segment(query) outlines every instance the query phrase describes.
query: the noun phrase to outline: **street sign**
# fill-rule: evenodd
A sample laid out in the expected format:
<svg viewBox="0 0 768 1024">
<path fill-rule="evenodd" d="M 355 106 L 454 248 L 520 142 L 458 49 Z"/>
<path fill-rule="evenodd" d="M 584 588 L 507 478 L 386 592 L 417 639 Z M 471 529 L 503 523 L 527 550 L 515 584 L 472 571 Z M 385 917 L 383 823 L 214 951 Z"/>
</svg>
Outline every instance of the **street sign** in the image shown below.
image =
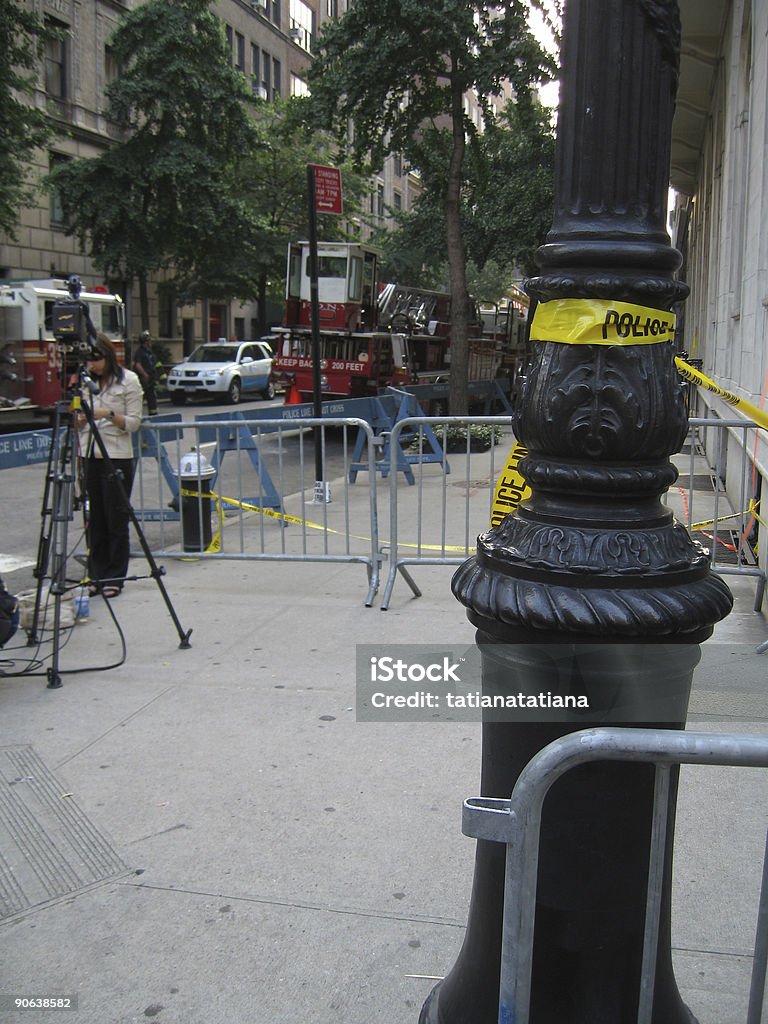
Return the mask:
<svg viewBox="0 0 768 1024">
<path fill-rule="evenodd" d="M 318 213 L 340 215 L 342 214 L 342 190 L 340 170 L 336 168 L 310 164 L 314 177 L 315 209 Z"/>
</svg>

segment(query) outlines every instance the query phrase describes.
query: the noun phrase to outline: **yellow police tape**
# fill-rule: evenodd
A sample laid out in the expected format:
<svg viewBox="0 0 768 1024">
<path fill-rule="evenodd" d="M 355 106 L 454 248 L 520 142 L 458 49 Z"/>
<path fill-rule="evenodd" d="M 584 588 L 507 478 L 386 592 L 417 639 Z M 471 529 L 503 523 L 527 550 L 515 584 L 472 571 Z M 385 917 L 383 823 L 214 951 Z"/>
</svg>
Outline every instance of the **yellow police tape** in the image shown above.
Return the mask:
<svg viewBox="0 0 768 1024">
<path fill-rule="evenodd" d="M 628 303 L 597 299 L 555 299 L 537 305 L 531 326 L 530 341 L 548 341 L 568 344 L 625 345 L 654 344 L 674 341 L 676 316 L 671 312 Z"/>
<path fill-rule="evenodd" d="M 493 499 L 490 523 L 491 528 L 497 527 L 507 515 L 515 510 L 520 503 L 531 494 L 531 489 L 526 480 L 520 472 L 518 467 L 521 459 L 528 454 L 528 450 L 520 442 L 516 442 L 511 449 L 506 463 L 497 481 Z"/>
<path fill-rule="evenodd" d="M 710 520 L 692 524 L 689 528 L 691 531 L 695 531 L 709 528 L 717 524 L 723 523 L 733 519 L 750 518 L 765 526 L 765 522 L 758 513 L 758 509 L 760 504 L 760 500 L 750 499 L 749 505 L 747 511 L 734 513 L 726 516 L 721 516 L 716 520 Z"/>
<path fill-rule="evenodd" d="M 674 341 L 676 320 L 674 313 L 649 307 L 609 300 L 563 298 L 541 303 L 535 308 L 530 335 L 531 341 L 548 341 L 566 344 L 627 345 L 652 344 Z M 730 405 L 741 410 L 759 427 L 768 429 L 768 414 L 752 403 L 720 387 L 700 371 L 691 366 L 680 357 L 675 357 L 675 363 L 682 377 L 703 387 L 722 398 Z"/>
<path fill-rule="evenodd" d="M 680 374 L 684 379 L 697 384 L 724 399 L 726 403 L 741 410 L 755 425 L 764 429 L 768 429 L 768 414 L 749 401 L 741 398 L 717 385 L 699 370 L 691 366 L 679 357 L 675 357 L 675 363 Z"/>
<path fill-rule="evenodd" d="M 256 512 L 269 518 L 276 519 L 288 524 L 303 525 L 309 528 L 340 536 L 347 536 L 347 532 L 332 529 L 324 524 L 316 523 L 306 519 L 248 503 L 237 499 L 219 495 L 213 491 L 202 493 L 181 488 L 179 496 L 188 497 L 208 498 L 214 500 L 219 524 L 216 535 L 212 539 L 211 544 L 205 549 L 206 553 L 215 553 L 221 550 L 221 531 L 223 524 L 223 514 L 222 505 L 226 504 L 243 510 Z M 398 546 L 423 550 L 463 553 L 467 550 L 465 546 L 407 543 L 398 540 Z M 371 538 L 365 536 L 349 534 L 349 538 L 371 542 Z"/>
</svg>

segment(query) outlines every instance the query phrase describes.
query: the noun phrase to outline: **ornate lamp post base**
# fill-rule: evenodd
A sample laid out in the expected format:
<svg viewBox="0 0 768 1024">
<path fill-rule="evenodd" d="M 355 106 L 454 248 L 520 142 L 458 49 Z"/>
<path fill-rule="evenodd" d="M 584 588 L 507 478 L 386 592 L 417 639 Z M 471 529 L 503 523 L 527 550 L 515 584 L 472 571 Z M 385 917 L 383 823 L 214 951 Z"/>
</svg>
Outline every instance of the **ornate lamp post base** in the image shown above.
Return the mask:
<svg viewBox="0 0 768 1024">
<path fill-rule="evenodd" d="M 681 256 L 671 248 L 665 222 L 671 133 L 680 33 L 676 0 L 566 0 L 553 228 L 536 256 L 542 273 L 526 285 L 537 304 L 531 330 L 532 358 L 515 414 L 515 434 L 530 453 L 519 465 L 533 491 L 530 499 L 478 541 L 477 554 L 454 575 L 453 591 L 478 629 L 485 692 L 586 693 L 590 714 L 511 721 L 484 720 L 481 795 L 508 798 L 521 769 L 544 745 L 568 732 L 600 724 L 682 728 L 700 645 L 733 605 L 727 586 L 710 571 L 708 553 L 692 540 L 660 500 L 678 475 L 670 460 L 687 435 L 687 413 L 674 364 L 674 307 L 688 292 L 674 277 Z M 555 783 L 544 804 L 537 893 L 531 1024 L 636 1024 L 654 785 L 654 770 L 647 765 L 597 762 L 576 769 Z M 421 1024 L 497 1024 L 505 848 L 480 839 L 465 941 L 456 963 L 422 1008 Z M 680 998 L 672 971 L 669 932 L 670 841 L 651 1024 L 691 1024 L 693 1017 Z M 675 784 L 667 828 L 673 830 Z"/>
</svg>

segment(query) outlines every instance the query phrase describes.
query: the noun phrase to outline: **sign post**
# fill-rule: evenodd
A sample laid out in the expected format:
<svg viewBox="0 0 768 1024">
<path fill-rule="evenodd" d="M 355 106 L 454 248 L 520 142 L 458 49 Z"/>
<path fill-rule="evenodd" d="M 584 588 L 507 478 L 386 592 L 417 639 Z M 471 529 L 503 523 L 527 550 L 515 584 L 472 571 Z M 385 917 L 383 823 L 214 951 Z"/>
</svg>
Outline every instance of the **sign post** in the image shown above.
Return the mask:
<svg viewBox="0 0 768 1024">
<path fill-rule="evenodd" d="M 307 181 L 309 224 L 309 261 L 313 382 L 313 416 L 319 420 L 322 416 L 320 358 L 320 334 L 317 235 L 317 212 L 338 215 L 342 215 L 342 192 L 340 171 L 336 168 L 307 164 Z M 314 503 L 327 503 L 330 499 L 330 492 L 324 480 L 322 441 L 322 427 L 316 426 L 314 430 L 315 464 L 315 482 Z"/>
</svg>

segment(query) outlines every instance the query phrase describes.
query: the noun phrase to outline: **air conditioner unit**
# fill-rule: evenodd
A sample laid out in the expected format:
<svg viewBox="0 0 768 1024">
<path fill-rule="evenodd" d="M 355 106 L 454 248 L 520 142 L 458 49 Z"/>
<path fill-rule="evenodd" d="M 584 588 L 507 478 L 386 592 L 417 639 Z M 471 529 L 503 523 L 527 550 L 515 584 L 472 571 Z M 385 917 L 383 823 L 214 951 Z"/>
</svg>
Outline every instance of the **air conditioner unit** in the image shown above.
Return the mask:
<svg viewBox="0 0 768 1024">
<path fill-rule="evenodd" d="M 268 95 L 266 87 L 262 85 L 258 85 L 254 83 L 252 86 L 252 92 L 255 98 L 266 100 L 268 99 Z"/>
<path fill-rule="evenodd" d="M 298 42 L 301 37 L 301 32 L 300 28 L 296 27 L 292 27 L 289 31 L 290 38 L 294 41 Z"/>
<path fill-rule="evenodd" d="M 251 5 L 253 10 L 259 13 L 264 14 L 268 11 L 268 0 L 252 0 Z"/>
</svg>

